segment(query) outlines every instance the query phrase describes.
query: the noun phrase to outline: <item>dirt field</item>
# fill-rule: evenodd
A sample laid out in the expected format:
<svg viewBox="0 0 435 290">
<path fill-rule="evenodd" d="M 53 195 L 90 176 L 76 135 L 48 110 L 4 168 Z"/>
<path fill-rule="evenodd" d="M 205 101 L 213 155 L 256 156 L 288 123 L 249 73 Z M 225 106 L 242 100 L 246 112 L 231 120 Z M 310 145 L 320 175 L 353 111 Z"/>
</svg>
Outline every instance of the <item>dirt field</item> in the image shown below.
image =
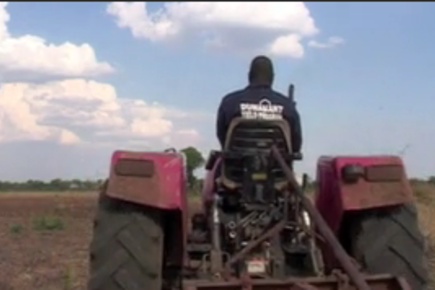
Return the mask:
<svg viewBox="0 0 435 290">
<path fill-rule="evenodd" d="M 92 234 L 92 222 L 96 201 L 96 194 L 90 193 L 86 194 L 0 194 L 0 290 L 86 290 L 88 254 L 87 249 Z M 432 219 L 434 204 L 430 198 L 419 205 L 422 224 L 426 234 L 435 236 L 435 223 Z"/>
<path fill-rule="evenodd" d="M 37 194 L 22 194 L 14 195 L 0 195 L 0 290 L 59 290 L 86 289 L 86 283 L 88 267 L 87 263 L 88 257 L 87 250 L 92 231 L 92 222 L 96 201 L 96 194 L 49 194 L 45 195 Z"/>
</svg>

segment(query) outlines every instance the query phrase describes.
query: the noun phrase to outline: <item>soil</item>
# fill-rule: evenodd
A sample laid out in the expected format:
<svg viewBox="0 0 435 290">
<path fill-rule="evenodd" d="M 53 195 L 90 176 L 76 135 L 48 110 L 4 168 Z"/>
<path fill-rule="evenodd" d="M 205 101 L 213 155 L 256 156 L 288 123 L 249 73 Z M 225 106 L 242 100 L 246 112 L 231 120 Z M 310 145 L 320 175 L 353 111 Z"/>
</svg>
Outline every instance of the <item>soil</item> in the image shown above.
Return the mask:
<svg viewBox="0 0 435 290">
<path fill-rule="evenodd" d="M 92 232 L 92 225 L 96 204 L 96 194 L 92 193 L 68 194 L 0 194 L 0 290 L 85 290 L 88 272 L 88 247 Z M 420 217 L 425 234 L 429 237 L 435 234 L 435 224 L 432 218 L 432 207 L 431 203 L 420 204 Z M 428 250 L 433 249 L 432 244 L 428 244 Z"/>
<path fill-rule="evenodd" d="M 19 194 L 17 195 L 0 195 L 0 289 L 5 290 L 65 290 L 86 289 L 86 285 L 88 266 L 88 246 L 92 232 L 92 221 L 96 204 L 96 194 L 62 195 Z M 41 220 L 45 221 L 45 227 Z"/>
</svg>

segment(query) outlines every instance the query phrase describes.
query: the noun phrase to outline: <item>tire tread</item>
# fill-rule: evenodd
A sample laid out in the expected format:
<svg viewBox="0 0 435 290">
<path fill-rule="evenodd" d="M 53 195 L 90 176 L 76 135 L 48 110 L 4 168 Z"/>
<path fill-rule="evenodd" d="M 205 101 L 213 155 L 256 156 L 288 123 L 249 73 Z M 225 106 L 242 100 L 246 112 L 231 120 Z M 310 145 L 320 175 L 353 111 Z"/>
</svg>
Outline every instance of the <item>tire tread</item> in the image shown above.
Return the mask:
<svg viewBox="0 0 435 290">
<path fill-rule="evenodd" d="M 159 212 L 155 209 L 145 208 L 126 202 L 112 199 L 101 192 L 99 200 L 99 207 L 95 218 L 94 229 L 94 235 L 90 247 L 90 276 L 88 284 L 88 290 L 137 290 L 145 288 L 148 290 L 161 290 L 162 284 L 163 240 L 163 230 Z"/>
<path fill-rule="evenodd" d="M 428 274 L 427 263 L 425 255 L 424 238 L 419 228 L 417 212 L 413 204 L 407 204 L 376 212 L 375 211 L 365 214 L 358 220 L 356 237 L 352 246 L 352 254 L 363 267 L 363 270 L 371 274 L 389 273 L 390 274 L 404 277 L 408 282 L 413 290 L 423 290 L 427 288 L 429 279 Z"/>
</svg>

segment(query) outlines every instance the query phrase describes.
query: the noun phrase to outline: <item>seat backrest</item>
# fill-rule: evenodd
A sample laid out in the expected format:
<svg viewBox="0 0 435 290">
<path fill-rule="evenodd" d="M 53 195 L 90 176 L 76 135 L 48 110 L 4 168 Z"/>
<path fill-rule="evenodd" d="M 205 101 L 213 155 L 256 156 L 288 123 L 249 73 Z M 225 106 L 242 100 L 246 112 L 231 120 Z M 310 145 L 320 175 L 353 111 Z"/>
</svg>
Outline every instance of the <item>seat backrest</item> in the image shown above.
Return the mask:
<svg viewBox="0 0 435 290">
<path fill-rule="evenodd" d="M 288 155 L 292 152 L 290 134 L 290 127 L 286 120 L 281 119 L 273 120 L 267 120 L 245 119 L 240 117 L 232 120 L 230 124 L 223 150 L 224 154 L 228 154 L 234 156 L 258 155 L 267 158 L 271 158 L 270 151 L 272 145 L 276 145 L 283 155 Z M 224 158 L 222 165 L 222 172 L 221 176 L 223 184 L 227 187 L 234 189 L 242 186 L 244 175 L 244 170 L 243 163 L 241 158 Z M 272 175 L 274 179 L 275 187 L 279 187 L 286 182 L 284 174 L 276 161 L 271 169 Z"/>
</svg>

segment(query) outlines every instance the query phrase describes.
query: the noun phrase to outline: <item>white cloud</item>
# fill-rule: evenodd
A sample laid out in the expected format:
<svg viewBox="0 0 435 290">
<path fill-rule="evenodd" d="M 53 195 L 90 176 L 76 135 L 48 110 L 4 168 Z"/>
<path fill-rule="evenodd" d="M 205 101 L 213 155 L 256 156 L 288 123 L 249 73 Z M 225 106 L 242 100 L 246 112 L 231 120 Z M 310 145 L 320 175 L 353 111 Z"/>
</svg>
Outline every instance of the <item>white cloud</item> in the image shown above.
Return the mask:
<svg viewBox="0 0 435 290">
<path fill-rule="evenodd" d="M 325 42 L 320 42 L 313 40 L 312 40 L 308 42 L 308 46 L 321 49 L 333 48 L 339 45 L 344 44 L 345 40 L 339 37 L 329 37 L 327 41 Z"/>
<path fill-rule="evenodd" d="M 120 98 L 112 85 L 84 79 L 111 72 L 115 70 L 107 63 L 97 60 L 94 49 L 88 44 L 77 45 L 67 42 L 57 46 L 37 36 L 31 35 L 14 36 L 10 33 L 7 26 L 10 16 L 6 9 L 8 3 L 0 1 L 0 155 L 9 166 L 0 173 L 5 178 L 21 179 L 26 178 L 85 177 L 91 178 L 104 177 L 108 168 L 109 156 L 115 149 L 136 150 L 158 150 L 170 147 L 200 146 L 202 139 L 194 127 L 210 116 L 206 113 L 186 111 L 156 103 L 132 98 Z"/>
<path fill-rule="evenodd" d="M 102 62 L 98 61 L 94 50 L 90 45 L 86 43 L 78 45 L 67 42 L 60 45 L 49 43 L 43 38 L 33 35 L 13 36 L 8 30 L 7 24 L 10 19 L 10 16 L 6 9 L 8 2 L 0 2 L 0 81 L 17 81 L 38 80 L 50 78 L 85 77 L 93 77 L 98 75 L 110 73 L 114 71 L 113 67 L 106 62 Z"/>
<path fill-rule="evenodd" d="M 7 22 L 10 20 L 10 17 L 6 10 L 7 2 L 0 2 L 0 40 L 2 40 L 8 36 Z"/>
<path fill-rule="evenodd" d="M 118 26 L 122 28 L 129 28 L 134 37 L 148 40 L 154 42 L 165 41 L 195 36 L 201 38 L 207 45 L 239 51 L 253 51 L 257 53 L 268 53 L 276 55 L 298 58 L 303 57 L 304 49 L 300 41 L 305 37 L 311 37 L 319 32 L 309 10 L 303 2 L 165 2 L 164 7 L 158 11 L 150 12 L 147 6 L 147 2 L 111 2 L 107 8 L 107 13 L 114 17 Z"/>
<path fill-rule="evenodd" d="M 290 34 L 292 35 L 282 36 L 277 38 L 270 46 L 270 52 L 273 54 L 277 55 L 288 56 L 296 58 L 301 58 L 304 54 L 304 49 L 301 43 L 300 42 L 300 36 L 296 34 Z"/>
<path fill-rule="evenodd" d="M 190 143 L 198 140 L 198 133 L 192 129 L 183 127 L 182 121 L 191 121 L 202 116 L 193 112 L 186 112 L 173 108 L 168 108 L 157 103 L 149 104 L 142 100 L 118 98 L 115 88 L 108 84 L 80 79 L 72 79 L 41 84 L 16 83 L 4 84 L 0 86 L 0 142 L 32 140 L 53 140 L 63 144 L 83 142 L 99 144 L 118 142 L 118 144 L 132 142 L 139 142 L 146 143 L 151 146 L 162 146 L 168 139 L 176 141 L 187 138 Z"/>
</svg>

